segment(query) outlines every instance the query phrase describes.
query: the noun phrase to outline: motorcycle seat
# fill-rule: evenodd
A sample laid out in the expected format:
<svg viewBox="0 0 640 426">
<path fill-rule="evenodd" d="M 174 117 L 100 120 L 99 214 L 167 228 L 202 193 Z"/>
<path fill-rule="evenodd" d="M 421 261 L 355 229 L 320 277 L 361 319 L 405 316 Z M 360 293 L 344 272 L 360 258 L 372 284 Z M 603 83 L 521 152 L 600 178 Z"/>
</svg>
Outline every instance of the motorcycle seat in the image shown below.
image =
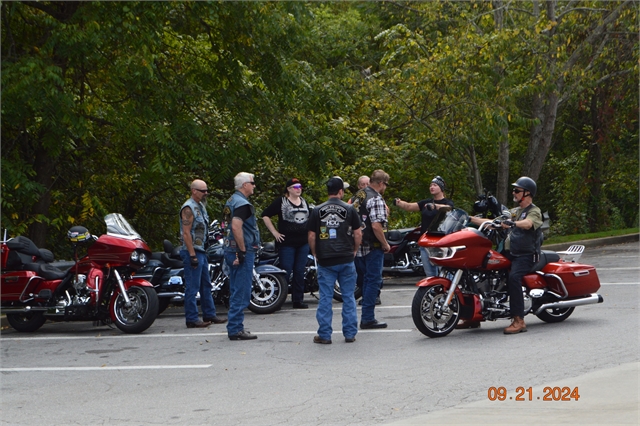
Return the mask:
<svg viewBox="0 0 640 426">
<path fill-rule="evenodd" d="M 530 272 L 533 273 L 533 272 L 542 270 L 547 263 L 556 262 L 560 260 L 560 256 L 554 251 L 542 250 L 540 256 L 539 260 L 533 266 Z"/>
<path fill-rule="evenodd" d="M 403 234 L 400 232 L 396 230 L 392 230 L 385 233 L 387 234 L 386 236 L 387 240 L 390 245 L 396 245 L 400 244 L 403 240 Z"/>
<path fill-rule="evenodd" d="M 46 263 L 28 263 L 24 265 L 23 270 L 28 271 L 33 271 L 39 276 L 47 280 L 55 280 L 62 279 L 66 274 L 66 272 L 61 270 L 56 267 Z"/>
<path fill-rule="evenodd" d="M 169 257 L 168 253 L 162 253 L 161 258 L 162 263 L 172 269 L 176 269 L 183 268 L 184 264 L 181 258 L 175 259 L 177 258 Z"/>
</svg>

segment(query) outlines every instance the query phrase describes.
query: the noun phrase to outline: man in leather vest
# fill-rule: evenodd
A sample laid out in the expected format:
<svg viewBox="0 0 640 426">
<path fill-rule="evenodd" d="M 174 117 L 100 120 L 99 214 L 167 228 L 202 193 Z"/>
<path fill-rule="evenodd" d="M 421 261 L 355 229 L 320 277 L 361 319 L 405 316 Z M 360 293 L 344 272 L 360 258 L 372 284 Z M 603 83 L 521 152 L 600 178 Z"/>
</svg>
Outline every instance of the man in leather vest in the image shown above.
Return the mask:
<svg viewBox="0 0 640 426">
<path fill-rule="evenodd" d="M 357 333 L 357 314 L 356 303 L 354 294 L 356 282 L 356 272 L 354 264 L 354 258 L 362 238 L 361 224 L 358 213 L 352 206 L 342 201 L 344 194 L 345 185 L 341 178 L 333 177 L 327 183 L 329 200 L 314 208 L 308 222 L 308 239 L 310 250 L 317 260 L 318 264 L 318 280 L 320 296 L 316 317 L 319 325 L 318 335 L 313 338 L 314 343 L 325 344 L 331 344 L 332 324 L 332 302 L 334 283 L 338 280 L 341 288 L 343 297 L 342 320 L 342 331 L 347 343 L 355 342 L 355 337 Z"/>
<path fill-rule="evenodd" d="M 362 296 L 362 314 L 360 328 L 365 329 L 386 328 L 387 324 L 376 320 L 374 311 L 376 302 L 382 282 L 382 274 L 384 259 L 384 253 L 389 251 L 390 247 L 384 235 L 388 222 L 388 211 L 383 196 L 389 181 L 389 175 L 382 170 L 376 170 L 371 174 L 369 186 L 356 193 L 353 205 L 359 213 L 363 224 L 363 231 L 362 243 L 356 257 L 356 266 L 359 273 L 363 273 Z"/>
<path fill-rule="evenodd" d="M 223 212 L 226 232 L 224 244 L 225 248 L 224 262 L 229 269 L 230 294 L 227 329 L 229 340 L 248 340 L 257 339 L 257 336 L 244 329 L 244 309 L 249 306 L 252 286 L 254 261 L 257 250 L 260 244 L 260 238 L 254 206 L 249 202 L 248 197 L 254 194 L 255 187 L 254 174 L 242 172 L 236 175 L 234 179 L 235 193 L 227 200 Z"/>
<path fill-rule="evenodd" d="M 207 184 L 203 181 L 198 179 L 191 182 L 191 197 L 182 205 L 179 216 L 182 247 L 180 253 L 184 266 L 185 293 L 184 298 L 184 309 L 187 328 L 201 328 L 206 327 L 213 323 L 218 324 L 226 322 L 226 319 L 218 318 L 211 293 L 211 284 L 205 245 L 207 241 L 209 219 L 204 203 L 208 193 Z M 204 322 L 199 320 L 196 296 L 199 291 Z"/>
<path fill-rule="evenodd" d="M 524 319 L 524 300 L 522 288 L 522 278 L 528 273 L 539 258 L 540 248 L 540 236 L 543 219 L 541 210 L 532 203 L 537 191 L 537 185 L 530 177 L 522 176 L 513 185 L 513 200 L 519 206 L 511 210 L 512 219 L 503 221 L 501 226 L 512 229 L 505 242 L 505 256 L 511 260 L 511 266 L 507 283 L 509 296 L 509 302 L 512 319 L 511 325 L 504 329 L 504 334 L 515 334 L 527 331 Z M 477 328 L 480 324 L 469 321 L 463 321 L 455 328 Z M 490 219 L 471 217 L 471 222 L 477 225 Z"/>
</svg>

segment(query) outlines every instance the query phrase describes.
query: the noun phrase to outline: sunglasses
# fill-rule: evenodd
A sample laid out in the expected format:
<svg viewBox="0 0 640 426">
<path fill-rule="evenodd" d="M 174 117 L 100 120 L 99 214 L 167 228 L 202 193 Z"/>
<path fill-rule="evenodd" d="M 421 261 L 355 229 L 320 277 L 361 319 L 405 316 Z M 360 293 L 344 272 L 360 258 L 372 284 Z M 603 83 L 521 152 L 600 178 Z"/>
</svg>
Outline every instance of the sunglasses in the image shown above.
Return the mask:
<svg viewBox="0 0 640 426">
<path fill-rule="evenodd" d="M 291 186 L 292 188 L 297 189 L 302 189 L 302 185 L 300 184 L 295 184 Z"/>
<path fill-rule="evenodd" d="M 522 193 L 525 191 L 520 189 L 515 188 L 511 191 L 516 194 Z"/>
<path fill-rule="evenodd" d="M 248 182 L 244 182 L 250 184 L 254 186 L 256 185 L 254 181 L 250 181 Z"/>
<path fill-rule="evenodd" d="M 208 189 L 201 189 L 193 188 L 197 191 L 201 193 L 206 194 L 208 193 Z"/>
</svg>

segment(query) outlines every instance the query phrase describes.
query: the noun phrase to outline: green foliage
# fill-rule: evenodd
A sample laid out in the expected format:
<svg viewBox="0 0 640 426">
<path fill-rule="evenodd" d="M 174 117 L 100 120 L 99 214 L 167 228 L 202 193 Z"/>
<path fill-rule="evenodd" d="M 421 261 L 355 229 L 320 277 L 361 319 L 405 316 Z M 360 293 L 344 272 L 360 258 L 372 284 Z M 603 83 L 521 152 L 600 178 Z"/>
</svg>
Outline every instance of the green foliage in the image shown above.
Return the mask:
<svg viewBox="0 0 640 426">
<path fill-rule="evenodd" d="M 195 178 L 205 179 L 211 191 L 208 208 L 212 217 L 219 217 L 225 199 L 233 192 L 232 177 L 241 170 L 255 173 L 258 186 L 254 201 L 259 211 L 281 192 L 286 179 L 295 175 L 304 182 L 306 199 L 317 204 L 326 198 L 324 183 L 329 176 L 340 175 L 354 186 L 358 177 L 381 167 L 392 176 L 386 197 L 416 201 L 429 197 L 428 184 L 436 174 L 444 177 L 456 206 L 470 211 L 479 186 L 495 191 L 498 169 L 505 166 L 512 179 L 526 166 L 524 158 L 530 147 L 532 130 L 541 123 L 532 108 L 534 98 L 563 89 L 550 154 L 539 180 L 538 205 L 552 213 L 555 234 L 638 224 L 638 85 L 631 76 L 637 75 L 637 10 L 619 2 L 555 2 L 556 18 L 534 11 L 533 3 L 433 1 L 419 2 L 2 2 L 2 225 L 13 234 L 27 234 L 39 244 L 55 248 L 67 227 L 81 223 L 95 233 L 103 232 L 102 216 L 110 212 L 121 212 L 155 249 L 178 234 L 177 210 L 188 195 L 188 184 Z M 602 20 L 620 8 L 620 14 L 607 26 L 607 36 L 593 46 L 583 42 Z M 392 209 L 391 226 L 411 227 L 419 223 L 419 215 Z M 507 134 L 511 163 L 498 164 L 499 148 Z M 502 5 L 502 23 L 495 5 Z"/>
</svg>

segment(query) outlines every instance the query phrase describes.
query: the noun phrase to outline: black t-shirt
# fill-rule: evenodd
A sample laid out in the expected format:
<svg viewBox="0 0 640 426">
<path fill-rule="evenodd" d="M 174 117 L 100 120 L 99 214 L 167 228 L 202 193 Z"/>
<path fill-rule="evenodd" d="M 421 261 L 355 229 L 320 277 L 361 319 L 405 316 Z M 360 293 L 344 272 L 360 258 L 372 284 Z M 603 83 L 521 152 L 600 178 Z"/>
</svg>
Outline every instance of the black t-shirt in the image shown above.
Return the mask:
<svg viewBox="0 0 640 426">
<path fill-rule="evenodd" d="M 445 198 L 439 200 L 435 200 L 435 202 L 433 198 L 422 200 L 417 202 L 421 213 L 421 233 L 426 232 L 434 217 L 438 214 L 438 210 L 429 210 L 424 206 L 427 204 L 434 203 L 436 204 L 447 205 L 454 209 L 454 204 L 452 200 Z"/>
<path fill-rule="evenodd" d="M 278 232 L 285 235 L 284 241 L 278 244 L 288 246 L 299 247 L 308 243 L 307 236 L 307 222 L 309 218 L 310 211 L 306 202 L 302 197 L 299 205 L 294 204 L 285 196 L 276 198 L 262 213 L 261 217 L 269 217 L 278 216 Z"/>
<path fill-rule="evenodd" d="M 234 217 L 237 217 L 242 220 L 245 221 L 250 218 L 252 214 L 251 207 L 249 204 L 246 204 L 240 207 L 239 207 L 234 210 Z"/>
</svg>

